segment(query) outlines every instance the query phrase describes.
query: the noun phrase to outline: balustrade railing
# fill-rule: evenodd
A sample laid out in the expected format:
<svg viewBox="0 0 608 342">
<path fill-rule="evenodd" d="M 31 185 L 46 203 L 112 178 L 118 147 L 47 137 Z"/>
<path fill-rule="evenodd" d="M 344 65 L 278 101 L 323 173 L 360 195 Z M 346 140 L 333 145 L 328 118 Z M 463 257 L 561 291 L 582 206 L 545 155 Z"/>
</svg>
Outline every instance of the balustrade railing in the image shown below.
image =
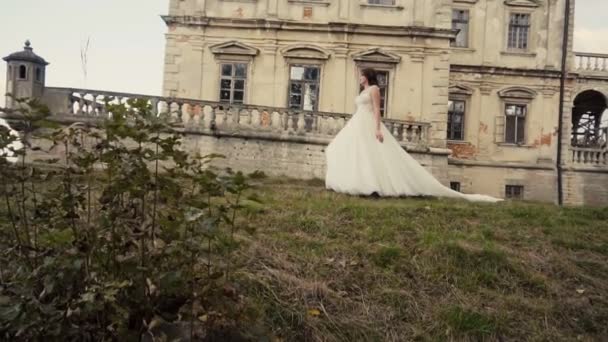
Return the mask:
<svg viewBox="0 0 608 342">
<path fill-rule="evenodd" d="M 104 117 L 112 114 L 107 104 L 128 104 L 129 99 L 142 99 L 148 101 L 155 114 L 166 113 L 171 115 L 184 129 L 233 133 L 270 133 L 329 139 L 342 129 L 352 115 L 336 113 L 299 111 L 291 109 L 252 105 L 239 105 L 217 102 L 136 94 L 68 88 L 46 88 L 44 100 L 54 114 L 90 117 Z M 406 145 L 427 146 L 430 123 L 412 122 L 384 119 L 383 122 L 399 142 Z"/>
<path fill-rule="evenodd" d="M 571 146 L 572 157 L 572 161 L 574 164 L 585 165 L 597 165 L 604 166 L 608 165 L 608 127 L 603 127 L 601 131 L 597 146 L 595 147 Z"/>
<path fill-rule="evenodd" d="M 608 74 L 608 54 L 584 53 L 579 52 L 575 52 L 575 69 L 580 72 L 589 72 L 604 73 Z"/>
<path fill-rule="evenodd" d="M 572 162 L 575 164 L 590 165 L 594 165 L 603 166 L 608 165 L 608 150 L 605 148 L 601 149 L 595 148 L 571 147 L 572 155 Z"/>
</svg>

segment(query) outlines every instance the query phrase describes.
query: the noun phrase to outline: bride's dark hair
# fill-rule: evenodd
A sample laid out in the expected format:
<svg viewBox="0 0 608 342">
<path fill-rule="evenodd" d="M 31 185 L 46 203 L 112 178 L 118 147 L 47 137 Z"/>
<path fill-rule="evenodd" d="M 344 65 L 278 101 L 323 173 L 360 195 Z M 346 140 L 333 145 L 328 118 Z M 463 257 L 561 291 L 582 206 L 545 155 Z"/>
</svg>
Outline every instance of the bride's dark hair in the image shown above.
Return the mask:
<svg viewBox="0 0 608 342">
<path fill-rule="evenodd" d="M 370 86 L 374 85 L 378 85 L 377 76 L 377 75 L 376 71 L 372 68 L 366 68 L 361 71 L 361 73 L 367 80 Z"/>
</svg>

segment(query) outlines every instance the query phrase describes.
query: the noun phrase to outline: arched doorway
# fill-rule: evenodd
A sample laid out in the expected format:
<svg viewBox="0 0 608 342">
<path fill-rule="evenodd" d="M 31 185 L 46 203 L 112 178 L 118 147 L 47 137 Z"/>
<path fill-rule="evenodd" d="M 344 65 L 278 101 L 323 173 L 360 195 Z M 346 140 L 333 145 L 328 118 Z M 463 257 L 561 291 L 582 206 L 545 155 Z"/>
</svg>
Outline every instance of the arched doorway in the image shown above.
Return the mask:
<svg viewBox="0 0 608 342">
<path fill-rule="evenodd" d="M 587 90 L 577 95 L 574 101 L 574 106 L 572 112 L 572 133 L 571 142 L 572 146 L 595 148 L 606 146 L 606 137 L 608 130 L 607 124 L 608 114 L 608 103 L 606 97 L 600 92 L 593 90 Z"/>
</svg>

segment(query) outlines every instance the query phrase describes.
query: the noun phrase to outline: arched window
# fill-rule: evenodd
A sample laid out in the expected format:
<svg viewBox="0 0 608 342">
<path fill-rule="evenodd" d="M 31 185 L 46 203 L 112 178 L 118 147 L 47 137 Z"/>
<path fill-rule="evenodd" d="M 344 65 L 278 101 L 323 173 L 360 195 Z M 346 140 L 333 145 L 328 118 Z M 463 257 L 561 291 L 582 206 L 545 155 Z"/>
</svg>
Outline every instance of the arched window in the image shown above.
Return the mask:
<svg viewBox="0 0 608 342">
<path fill-rule="evenodd" d="M 573 146 L 586 147 L 602 147 L 606 142 L 606 136 L 608 129 L 602 123 L 602 115 L 608 108 L 607 100 L 603 94 L 594 90 L 587 90 L 577 95 L 574 101 L 574 105 L 572 111 L 572 138 L 571 142 Z"/>
<path fill-rule="evenodd" d="M 27 79 L 27 67 L 24 65 L 20 65 L 19 68 L 19 79 L 23 80 Z"/>
<path fill-rule="evenodd" d="M 35 80 L 38 82 L 42 82 L 42 71 L 40 67 L 36 67 L 35 72 Z"/>
</svg>

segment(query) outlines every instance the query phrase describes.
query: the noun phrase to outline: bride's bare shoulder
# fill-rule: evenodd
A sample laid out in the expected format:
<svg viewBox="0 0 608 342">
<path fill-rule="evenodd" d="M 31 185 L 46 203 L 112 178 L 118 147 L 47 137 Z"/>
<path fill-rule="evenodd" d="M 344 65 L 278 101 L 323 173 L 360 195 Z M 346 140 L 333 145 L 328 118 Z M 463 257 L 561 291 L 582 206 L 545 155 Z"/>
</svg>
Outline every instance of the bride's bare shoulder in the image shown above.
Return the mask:
<svg viewBox="0 0 608 342">
<path fill-rule="evenodd" d="M 379 93 L 379 89 L 380 90 L 378 86 L 376 85 L 371 85 L 370 87 L 370 91 L 373 93 Z"/>
</svg>

